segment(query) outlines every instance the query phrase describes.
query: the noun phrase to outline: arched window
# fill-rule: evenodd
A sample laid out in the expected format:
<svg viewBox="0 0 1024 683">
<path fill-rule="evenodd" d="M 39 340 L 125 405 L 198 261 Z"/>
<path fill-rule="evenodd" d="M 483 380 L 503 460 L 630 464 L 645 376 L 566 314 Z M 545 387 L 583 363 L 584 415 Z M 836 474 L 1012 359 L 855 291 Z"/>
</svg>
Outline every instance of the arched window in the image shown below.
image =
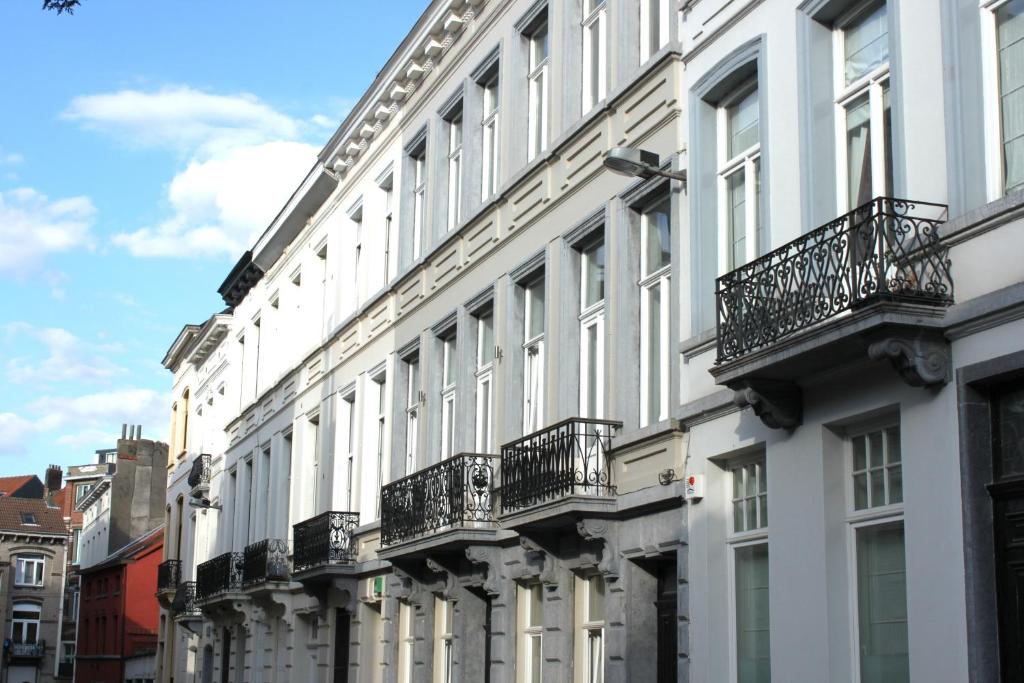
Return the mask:
<svg viewBox="0 0 1024 683">
<path fill-rule="evenodd" d="M 14 644 L 36 644 L 38 640 L 41 610 L 40 605 L 34 603 L 22 602 L 14 604 L 12 612 L 12 630 L 11 639 Z"/>
</svg>

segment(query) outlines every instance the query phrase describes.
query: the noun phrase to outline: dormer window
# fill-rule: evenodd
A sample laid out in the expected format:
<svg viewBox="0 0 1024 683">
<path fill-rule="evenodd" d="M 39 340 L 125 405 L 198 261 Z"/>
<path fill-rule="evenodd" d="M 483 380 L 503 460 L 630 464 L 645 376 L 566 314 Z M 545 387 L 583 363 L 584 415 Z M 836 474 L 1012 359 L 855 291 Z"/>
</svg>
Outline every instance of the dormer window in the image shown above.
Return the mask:
<svg viewBox="0 0 1024 683">
<path fill-rule="evenodd" d="M 26 525 L 38 525 L 34 513 L 28 512 L 23 512 L 21 515 L 22 519 L 22 523 Z"/>
</svg>

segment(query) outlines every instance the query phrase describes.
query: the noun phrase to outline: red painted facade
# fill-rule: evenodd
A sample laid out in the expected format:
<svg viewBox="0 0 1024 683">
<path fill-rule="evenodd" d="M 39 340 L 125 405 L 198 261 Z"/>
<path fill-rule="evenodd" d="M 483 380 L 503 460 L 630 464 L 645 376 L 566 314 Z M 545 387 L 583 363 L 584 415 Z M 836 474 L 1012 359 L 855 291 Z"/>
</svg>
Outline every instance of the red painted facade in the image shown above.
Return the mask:
<svg viewBox="0 0 1024 683">
<path fill-rule="evenodd" d="M 157 586 L 157 569 L 163 554 L 163 529 L 135 541 L 106 561 L 81 572 L 82 587 L 80 601 L 75 678 L 76 683 L 119 683 L 124 680 L 125 659 L 155 652 L 158 637 L 159 605 L 155 597 Z"/>
</svg>

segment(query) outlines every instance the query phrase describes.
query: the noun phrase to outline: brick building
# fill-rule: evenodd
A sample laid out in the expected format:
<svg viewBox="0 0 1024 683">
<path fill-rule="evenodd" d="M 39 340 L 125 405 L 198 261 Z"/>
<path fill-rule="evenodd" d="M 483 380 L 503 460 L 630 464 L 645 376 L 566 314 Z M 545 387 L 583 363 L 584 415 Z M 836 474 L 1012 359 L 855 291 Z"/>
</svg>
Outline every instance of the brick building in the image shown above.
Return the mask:
<svg viewBox="0 0 1024 683">
<path fill-rule="evenodd" d="M 140 670 L 139 661 L 149 657 L 154 661 L 148 670 L 155 671 L 155 652 L 158 632 L 159 608 L 155 599 L 157 570 L 163 554 L 164 530 L 161 526 L 138 537 L 103 561 L 80 571 L 81 595 L 75 677 L 76 683 L 118 683 L 125 680 L 127 662 L 131 662 L 133 670 Z M 153 681 L 152 677 L 133 680 Z"/>
</svg>

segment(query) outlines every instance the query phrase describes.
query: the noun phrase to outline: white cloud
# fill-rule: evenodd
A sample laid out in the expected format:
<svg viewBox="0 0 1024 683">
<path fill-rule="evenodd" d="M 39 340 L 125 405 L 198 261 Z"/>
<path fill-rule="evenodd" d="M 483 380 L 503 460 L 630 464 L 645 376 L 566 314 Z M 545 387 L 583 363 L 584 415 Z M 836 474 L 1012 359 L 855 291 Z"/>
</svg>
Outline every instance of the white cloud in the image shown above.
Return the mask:
<svg viewBox="0 0 1024 683">
<path fill-rule="evenodd" d="M 15 153 L 6 153 L 0 150 L 0 164 L 4 164 L 11 165 L 23 163 L 24 159 L 22 155 Z"/>
<path fill-rule="evenodd" d="M 157 225 L 114 235 L 113 243 L 128 249 L 134 256 L 205 256 L 223 254 L 235 256 L 245 250 L 275 217 L 315 161 L 316 148 L 299 142 L 277 141 L 231 149 L 204 161 L 194 160 L 171 181 L 167 195 L 174 214 Z"/>
<path fill-rule="evenodd" d="M 8 358 L 4 365 L 7 377 L 12 383 L 46 385 L 76 381 L 104 381 L 125 373 L 125 370 L 100 354 L 110 349 L 87 343 L 63 328 L 49 328 L 37 327 L 25 322 L 15 322 L 2 326 L 5 340 L 9 345 L 29 339 L 30 344 L 18 344 L 19 350 L 30 349 L 39 352 L 34 355 L 4 353 Z"/>
<path fill-rule="evenodd" d="M 165 439 L 169 396 L 152 390 L 139 388 L 124 388 L 115 390 L 70 397 L 44 396 L 26 405 L 27 417 L 9 412 L 0 414 L 0 454 L 15 455 L 26 452 L 29 441 L 42 437 L 50 437 L 55 445 L 88 451 L 111 446 L 120 433 L 120 425 L 124 423 L 144 425 L 143 438 Z"/>
<path fill-rule="evenodd" d="M 83 196 L 52 200 L 32 188 L 17 188 L 6 192 L 0 191 L 0 273 L 11 273 L 22 276 L 37 270 L 47 255 L 83 247 L 90 248 L 94 245 L 91 233 L 96 211 L 90 200 Z"/>
<path fill-rule="evenodd" d="M 250 94 L 221 95 L 208 93 L 185 86 L 169 86 L 155 92 L 132 90 L 75 97 L 62 115 L 66 119 L 80 122 L 84 127 L 115 136 L 117 140 L 142 147 L 167 148 L 190 154 L 199 151 L 206 157 L 237 146 L 256 144 L 269 140 L 298 139 L 302 124 L 287 115 L 280 113 Z"/>
</svg>

